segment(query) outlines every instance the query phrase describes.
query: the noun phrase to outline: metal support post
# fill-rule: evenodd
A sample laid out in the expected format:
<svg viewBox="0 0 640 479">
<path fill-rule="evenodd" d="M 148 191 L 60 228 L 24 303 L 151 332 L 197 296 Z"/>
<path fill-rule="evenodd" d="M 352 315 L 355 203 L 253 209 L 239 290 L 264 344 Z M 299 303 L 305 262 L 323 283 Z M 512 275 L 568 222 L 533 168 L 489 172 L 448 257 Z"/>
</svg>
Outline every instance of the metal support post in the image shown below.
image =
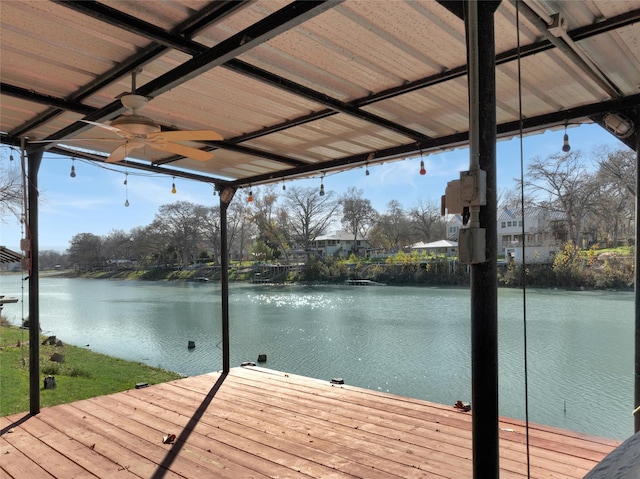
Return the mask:
<svg viewBox="0 0 640 479">
<path fill-rule="evenodd" d="M 227 186 L 220 193 L 220 219 L 221 249 L 221 290 L 222 316 L 221 320 L 222 326 L 223 371 L 224 374 L 228 374 L 230 370 L 230 344 L 229 321 L 229 257 L 227 231 L 228 231 L 227 218 L 227 209 L 234 196 L 236 190 Z"/>
<path fill-rule="evenodd" d="M 497 251 L 496 130 L 495 48 L 494 33 L 494 12 L 500 2 L 471 0 L 465 3 L 465 20 L 467 39 L 470 109 L 470 143 L 471 167 L 475 165 L 486 172 L 486 204 L 474 212 L 478 217 L 480 227 L 486 231 L 485 260 L 471 265 L 471 319 L 472 391 L 473 477 L 477 479 L 499 479 L 498 404 Z"/>
<path fill-rule="evenodd" d="M 635 117 L 636 129 L 636 194 L 635 199 L 636 203 L 635 214 L 635 378 L 634 411 L 634 433 L 640 432 L 640 412 L 636 409 L 640 407 L 640 286 L 640 256 L 638 250 L 638 240 L 640 237 L 640 190 L 640 131 L 637 130 L 640 126 L 640 108 L 637 108 Z"/>
<path fill-rule="evenodd" d="M 28 248 L 29 308 L 29 365 L 30 415 L 37 415 L 40 411 L 40 370 L 39 365 L 40 351 L 39 290 L 39 265 L 38 258 L 39 252 L 38 233 L 38 173 L 44 152 L 42 148 L 35 150 L 27 151 L 28 171 L 28 203 L 26 237 Z"/>
</svg>

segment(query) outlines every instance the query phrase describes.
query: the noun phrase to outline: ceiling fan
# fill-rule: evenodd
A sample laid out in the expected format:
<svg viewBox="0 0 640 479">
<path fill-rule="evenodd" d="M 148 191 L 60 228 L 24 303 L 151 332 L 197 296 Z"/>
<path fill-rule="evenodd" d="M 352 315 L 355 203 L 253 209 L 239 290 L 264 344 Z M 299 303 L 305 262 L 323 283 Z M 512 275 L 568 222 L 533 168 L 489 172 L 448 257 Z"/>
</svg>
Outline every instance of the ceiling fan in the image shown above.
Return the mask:
<svg viewBox="0 0 640 479">
<path fill-rule="evenodd" d="M 136 70 L 132 74 L 132 87 L 131 92 L 120 96 L 121 105 L 131 111 L 118 117 L 107 124 L 84 120 L 84 122 L 112 132 L 120 136 L 122 143 L 114 149 L 105 161 L 109 163 L 118 162 L 124 159 L 134 150 L 146 147 L 194 159 L 198 161 L 207 161 L 213 158 L 213 153 L 177 143 L 177 141 L 220 141 L 224 138 L 217 132 L 210 130 L 190 130 L 162 131 L 160 125 L 150 118 L 137 113 L 146 105 L 149 100 L 144 96 L 136 94 Z M 113 141 L 104 138 L 102 140 Z"/>
</svg>

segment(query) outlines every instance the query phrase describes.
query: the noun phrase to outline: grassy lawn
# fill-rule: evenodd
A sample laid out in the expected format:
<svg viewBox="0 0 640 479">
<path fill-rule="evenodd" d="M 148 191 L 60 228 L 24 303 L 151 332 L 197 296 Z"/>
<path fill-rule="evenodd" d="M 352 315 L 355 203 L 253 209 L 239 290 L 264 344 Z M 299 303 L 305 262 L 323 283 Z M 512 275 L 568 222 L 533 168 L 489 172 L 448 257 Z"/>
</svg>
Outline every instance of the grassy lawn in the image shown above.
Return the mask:
<svg viewBox="0 0 640 479">
<path fill-rule="evenodd" d="M 41 408 L 92 397 L 109 394 L 133 388 L 136 383 L 145 382 L 149 384 L 155 384 L 181 378 L 179 374 L 138 363 L 124 360 L 93 352 L 87 349 L 65 344 L 61 346 L 40 346 L 40 390 Z M 11 326 L 0 326 L 0 417 L 29 410 L 29 360 L 28 331 Z M 55 375 L 57 387 L 53 389 L 43 389 L 44 377 L 49 374 Z M 49 359 L 55 352 L 64 356 L 65 363 L 54 362 Z"/>
</svg>

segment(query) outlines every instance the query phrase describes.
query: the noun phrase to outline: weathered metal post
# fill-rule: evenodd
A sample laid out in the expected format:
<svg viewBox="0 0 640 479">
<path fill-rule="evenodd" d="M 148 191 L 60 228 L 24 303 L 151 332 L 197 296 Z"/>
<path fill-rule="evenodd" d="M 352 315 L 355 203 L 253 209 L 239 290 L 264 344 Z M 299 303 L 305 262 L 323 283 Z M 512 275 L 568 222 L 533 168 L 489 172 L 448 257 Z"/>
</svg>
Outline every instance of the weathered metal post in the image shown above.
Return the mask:
<svg viewBox="0 0 640 479">
<path fill-rule="evenodd" d="M 30 414 L 35 415 L 40 412 L 40 372 L 39 368 L 40 350 L 39 293 L 39 266 L 38 257 L 39 251 L 38 232 L 38 174 L 44 151 L 40 148 L 27 151 L 28 173 L 28 182 L 27 193 L 28 203 L 27 220 L 28 224 L 27 231 L 28 264 L 29 292 L 29 336 Z"/>
<path fill-rule="evenodd" d="M 220 199 L 220 216 L 221 248 L 221 277 L 222 329 L 223 367 L 223 373 L 228 374 L 230 370 L 230 349 L 229 318 L 229 276 L 228 272 L 229 266 L 229 258 L 227 232 L 227 209 L 234 196 L 236 190 L 230 187 L 226 187 L 221 190 L 219 195 Z"/>
<path fill-rule="evenodd" d="M 640 108 L 636 108 L 636 123 L 636 188 L 635 229 L 635 379 L 634 410 L 640 406 L 640 289 L 639 285 L 640 281 L 640 256 L 638 250 L 638 240 L 640 237 L 640 176 L 639 168 L 640 164 L 640 131 L 637 130 L 640 125 Z M 637 411 L 634 416 L 634 432 L 640 432 L 640 411 Z"/>
<path fill-rule="evenodd" d="M 486 204 L 477 211 L 480 229 L 484 229 L 486 236 L 485 261 L 471 263 L 471 321 L 472 389 L 473 477 L 477 479 L 499 479 L 498 400 L 498 340 L 497 287 L 497 204 L 496 181 L 496 107 L 494 13 L 500 2 L 471 0 L 465 3 L 465 22 L 466 26 L 470 108 L 470 151 L 472 167 L 474 163 L 486 173 Z"/>
</svg>

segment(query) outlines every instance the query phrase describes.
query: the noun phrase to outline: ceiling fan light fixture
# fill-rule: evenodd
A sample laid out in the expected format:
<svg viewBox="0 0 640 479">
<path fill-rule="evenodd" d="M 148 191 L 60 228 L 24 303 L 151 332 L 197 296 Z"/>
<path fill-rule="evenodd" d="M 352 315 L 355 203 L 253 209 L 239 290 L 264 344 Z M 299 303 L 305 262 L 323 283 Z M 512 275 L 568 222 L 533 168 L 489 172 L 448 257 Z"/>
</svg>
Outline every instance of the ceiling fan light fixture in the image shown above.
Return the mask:
<svg viewBox="0 0 640 479">
<path fill-rule="evenodd" d="M 145 107 L 148 103 L 148 99 L 142 95 L 132 94 L 125 94 L 120 97 L 121 102 L 124 107 L 131 110 L 136 111 Z"/>
</svg>

